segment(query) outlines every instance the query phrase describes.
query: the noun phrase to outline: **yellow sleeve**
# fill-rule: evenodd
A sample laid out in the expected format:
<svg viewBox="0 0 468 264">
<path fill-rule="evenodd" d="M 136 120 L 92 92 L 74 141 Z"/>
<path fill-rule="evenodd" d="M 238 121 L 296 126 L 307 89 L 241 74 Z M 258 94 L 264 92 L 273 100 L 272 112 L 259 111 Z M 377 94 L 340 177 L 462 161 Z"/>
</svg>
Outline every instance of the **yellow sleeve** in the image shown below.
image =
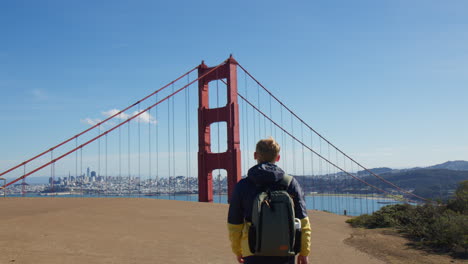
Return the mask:
<svg viewBox="0 0 468 264">
<path fill-rule="evenodd" d="M 229 238 L 231 242 L 231 244 L 232 252 L 238 256 L 241 256 L 242 254 L 241 244 L 242 232 L 244 225 L 245 224 L 232 224 L 228 223 Z"/>
<path fill-rule="evenodd" d="M 310 254 L 311 240 L 311 229 L 310 222 L 308 217 L 304 217 L 306 218 L 300 219 L 301 223 L 301 250 L 299 254 L 299 255 L 303 256 L 307 256 Z"/>
</svg>

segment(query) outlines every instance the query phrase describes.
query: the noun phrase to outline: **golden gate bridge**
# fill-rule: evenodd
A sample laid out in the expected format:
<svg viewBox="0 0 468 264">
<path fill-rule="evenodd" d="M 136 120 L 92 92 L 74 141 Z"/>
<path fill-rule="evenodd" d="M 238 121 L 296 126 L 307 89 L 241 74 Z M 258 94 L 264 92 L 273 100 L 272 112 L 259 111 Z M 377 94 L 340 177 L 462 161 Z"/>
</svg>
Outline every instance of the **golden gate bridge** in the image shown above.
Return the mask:
<svg viewBox="0 0 468 264">
<path fill-rule="evenodd" d="M 92 165 L 101 179 L 99 195 L 121 194 L 136 195 L 153 195 L 182 193 L 198 193 L 198 202 L 214 202 L 214 190 L 219 194 L 223 192 L 220 182 L 221 174 L 225 175 L 228 200 L 235 185 L 254 163 L 253 156 L 255 144 L 259 139 L 272 136 L 280 143 L 282 160 L 279 164 L 286 172 L 299 180 L 307 196 L 308 208 L 334 212 L 355 211 L 352 207 L 361 206 L 360 213 L 376 211 L 375 202 L 383 204 L 398 202 L 419 202 L 428 200 L 396 185 L 365 167 L 323 136 L 268 89 L 231 56 L 215 67 L 208 67 L 204 62 L 153 92 L 121 110 L 115 109 L 102 113 L 107 117 L 102 120 L 97 120 L 90 127 L 31 158 L 1 172 L 0 177 L 12 179 L 1 186 L 6 195 L 13 186 L 20 184 L 23 197 L 27 192 L 27 177 L 50 174 L 49 194 L 58 194 L 54 185 L 56 176 L 73 175 L 76 180 L 72 188 L 82 194 L 86 184 L 84 168 Z M 212 175 L 217 172 L 218 184 Z"/>
</svg>

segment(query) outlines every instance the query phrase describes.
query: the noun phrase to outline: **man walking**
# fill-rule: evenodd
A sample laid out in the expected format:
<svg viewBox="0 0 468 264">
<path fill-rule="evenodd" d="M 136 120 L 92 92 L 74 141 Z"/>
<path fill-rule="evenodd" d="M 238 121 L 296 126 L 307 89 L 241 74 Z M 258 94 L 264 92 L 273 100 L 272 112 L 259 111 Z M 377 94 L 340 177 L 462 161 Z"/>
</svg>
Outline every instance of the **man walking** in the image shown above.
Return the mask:
<svg viewBox="0 0 468 264">
<path fill-rule="evenodd" d="M 251 252 L 249 246 L 249 229 L 252 224 L 252 214 L 253 204 L 259 192 L 259 188 L 269 188 L 274 189 L 282 184 L 288 176 L 282 169 L 275 164 L 280 158 L 280 145 L 272 138 L 260 140 L 257 144 L 254 156 L 258 164 L 249 169 L 247 177 L 239 181 L 236 186 L 232 195 L 229 209 L 228 220 L 228 227 L 232 250 L 235 255 L 239 263 L 252 264 L 295 264 L 295 256 L 278 256 L 279 254 L 268 256 L 258 256 Z M 288 184 L 286 190 L 293 202 L 295 218 L 299 219 L 301 223 L 301 232 L 300 237 L 301 245 L 301 249 L 297 258 L 297 264 L 308 264 L 308 256 L 310 252 L 310 238 L 311 232 L 309 220 L 306 209 L 306 205 L 303 192 L 298 182 L 293 177 Z"/>
</svg>

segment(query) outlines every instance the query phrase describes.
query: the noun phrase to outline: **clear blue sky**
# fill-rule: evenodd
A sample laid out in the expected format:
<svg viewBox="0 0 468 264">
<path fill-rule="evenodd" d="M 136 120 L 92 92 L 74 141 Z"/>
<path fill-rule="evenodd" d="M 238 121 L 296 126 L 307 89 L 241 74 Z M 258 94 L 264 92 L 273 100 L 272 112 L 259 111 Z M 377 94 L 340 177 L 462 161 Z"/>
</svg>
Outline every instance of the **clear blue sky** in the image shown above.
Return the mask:
<svg viewBox="0 0 468 264">
<path fill-rule="evenodd" d="M 307 122 L 341 148 L 369 167 L 398 167 L 426 166 L 450 160 L 468 160 L 468 1 L 399 0 L 319 1 L 295 1 L 287 4 L 283 1 L 0 1 L 0 170 L 40 152 L 88 127 L 83 121 L 87 118 L 102 118 L 102 112 L 125 107 L 205 60 L 208 65 L 217 64 L 233 53 L 237 60 Z"/>
</svg>

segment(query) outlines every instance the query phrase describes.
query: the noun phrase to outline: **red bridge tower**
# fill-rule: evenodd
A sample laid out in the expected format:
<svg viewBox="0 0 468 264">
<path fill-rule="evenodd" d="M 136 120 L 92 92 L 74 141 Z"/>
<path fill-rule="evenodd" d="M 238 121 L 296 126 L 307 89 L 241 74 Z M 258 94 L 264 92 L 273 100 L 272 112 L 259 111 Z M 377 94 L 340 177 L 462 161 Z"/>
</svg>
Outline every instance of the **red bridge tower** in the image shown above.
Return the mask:
<svg viewBox="0 0 468 264">
<path fill-rule="evenodd" d="M 199 80 L 199 99 L 198 120 L 199 128 L 198 174 L 199 202 L 213 202 L 213 182 L 212 171 L 216 169 L 224 169 L 227 171 L 228 191 L 228 199 L 229 201 L 235 185 L 241 178 L 241 160 L 239 128 L 239 116 L 237 90 L 237 62 L 231 55 L 224 65 L 219 67 Z M 223 153 L 212 153 L 211 149 L 210 124 L 223 121 L 227 123 L 227 151 Z M 222 79 L 226 79 L 227 87 L 227 102 L 226 106 L 217 108 L 209 108 L 209 82 Z M 208 67 L 202 62 L 198 69 L 198 75 L 199 77 L 213 69 Z"/>
</svg>

